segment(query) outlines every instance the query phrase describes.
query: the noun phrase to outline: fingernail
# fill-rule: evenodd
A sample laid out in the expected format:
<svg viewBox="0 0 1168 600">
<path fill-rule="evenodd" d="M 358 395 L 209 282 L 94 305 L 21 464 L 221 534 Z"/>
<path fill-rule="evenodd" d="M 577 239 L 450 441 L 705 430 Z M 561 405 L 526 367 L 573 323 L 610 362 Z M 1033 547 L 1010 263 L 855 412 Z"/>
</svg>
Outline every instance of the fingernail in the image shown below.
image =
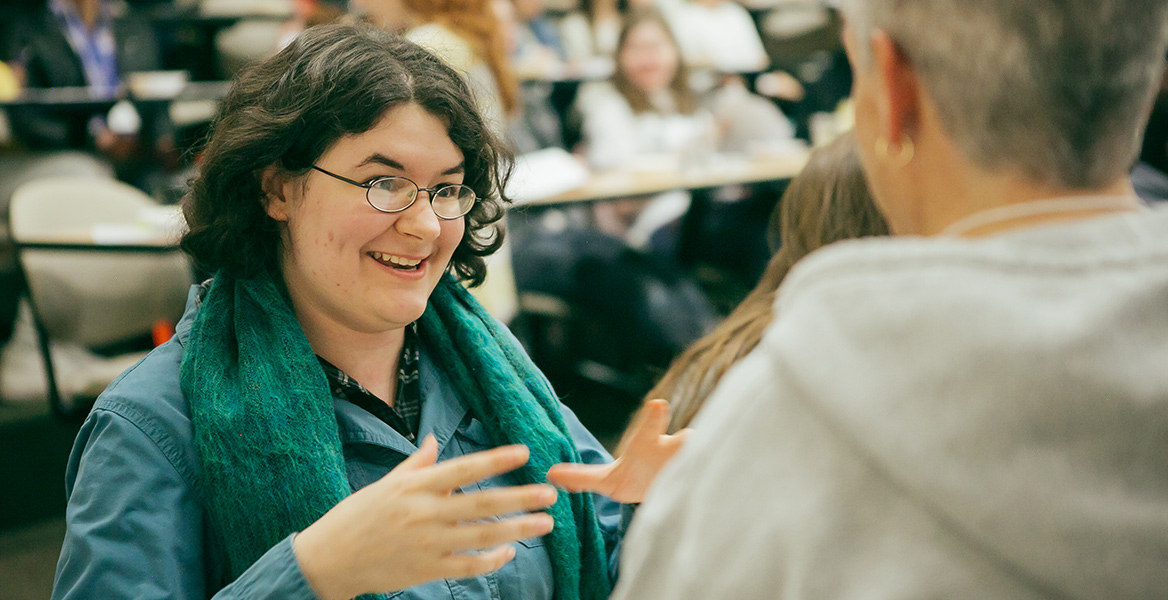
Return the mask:
<svg viewBox="0 0 1168 600">
<path fill-rule="evenodd" d="M 555 488 L 549 485 L 545 485 L 539 492 L 539 501 L 545 504 L 553 504 L 560 495 Z"/>
<path fill-rule="evenodd" d="M 545 513 L 541 513 L 530 516 L 530 522 L 533 529 L 545 533 L 554 529 L 554 519 L 552 516 Z"/>
</svg>

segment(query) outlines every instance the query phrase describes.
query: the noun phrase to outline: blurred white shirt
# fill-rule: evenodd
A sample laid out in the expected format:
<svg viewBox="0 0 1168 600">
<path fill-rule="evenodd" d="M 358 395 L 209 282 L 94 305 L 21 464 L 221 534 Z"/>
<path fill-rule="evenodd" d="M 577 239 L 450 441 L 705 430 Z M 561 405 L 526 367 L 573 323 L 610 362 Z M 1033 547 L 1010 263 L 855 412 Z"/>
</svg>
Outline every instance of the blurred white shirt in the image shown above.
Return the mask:
<svg viewBox="0 0 1168 600">
<path fill-rule="evenodd" d="M 724 72 L 752 72 L 765 70 L 769 65 L 769 60 L 754 22 L 746 9 L 735 2 L 727 0 L 712 8 L 691 2 L 667 13 L 674 32 L 682 49 L 685 61 L 689 67 L 704 68 L 708 67 Z"/>
</svg>

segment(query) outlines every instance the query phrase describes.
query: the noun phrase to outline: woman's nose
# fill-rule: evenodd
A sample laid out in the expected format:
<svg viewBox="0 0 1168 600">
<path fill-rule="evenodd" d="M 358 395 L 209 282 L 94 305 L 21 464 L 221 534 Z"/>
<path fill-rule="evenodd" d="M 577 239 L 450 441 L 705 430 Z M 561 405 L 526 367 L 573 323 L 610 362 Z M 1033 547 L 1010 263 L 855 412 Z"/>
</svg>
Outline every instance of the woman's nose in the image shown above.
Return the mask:
<svg viewBox="0 0 1168 600">
<path fill-rule="evenodd" d="M 441 223 L 439 218 L 432 209 L 430 192 L 426 190 L 419 190 L 417 198 L 407 209 L 399 213 L 395 226 L 401 233 L 425 240 L 436 239 L 441 232 Z"/>
</svg>

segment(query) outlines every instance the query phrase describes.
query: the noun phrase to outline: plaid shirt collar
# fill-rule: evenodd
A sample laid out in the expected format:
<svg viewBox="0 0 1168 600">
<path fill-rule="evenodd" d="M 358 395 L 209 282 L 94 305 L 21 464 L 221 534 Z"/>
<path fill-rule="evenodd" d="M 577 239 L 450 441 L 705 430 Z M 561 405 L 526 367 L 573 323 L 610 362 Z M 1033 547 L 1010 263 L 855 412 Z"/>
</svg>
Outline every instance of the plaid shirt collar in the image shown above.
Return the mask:
<svg viewBox="0 0 1168 600">
<path fill-rule="evenodd" d="M 353 378 L 321 357 L 317 357 L 329 382 L 330 391 L 337 397 L 352 403 L 376 416 L 412 443 L 416 443 L 419 426 L 422 400 L 418 365 L 419 353 L 417 326 L 416 322 L 406 326 L 401 357 L 399 361 L 397 387 L 394 406 L 389 405 L 369 391 Z"/>
</svg>

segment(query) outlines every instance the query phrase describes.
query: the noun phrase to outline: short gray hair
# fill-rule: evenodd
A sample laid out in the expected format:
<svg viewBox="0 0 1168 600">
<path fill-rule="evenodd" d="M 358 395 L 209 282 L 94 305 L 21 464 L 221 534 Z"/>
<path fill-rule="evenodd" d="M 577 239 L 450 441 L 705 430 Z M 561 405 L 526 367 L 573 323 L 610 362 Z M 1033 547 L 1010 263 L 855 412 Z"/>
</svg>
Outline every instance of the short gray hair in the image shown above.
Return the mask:
<svg viewBox="0 0 1168 600">
<path fill-rule="evenodd" d="M 1102 186 L 1127 173 L 1137 156 L 1149 105 L 1163 73 L 1168 35 L 1168 0 L 845 0 L 842 7 L 855 32 L 861 66 L 868 63 L 869 44 L 865 43 L 873 28 L 886 31 L 911 61 L 938 107 L 942 123 L 962 150 L 982 168 L 1016 171 L 1034 181 L 1080 189 Z"/>
</svg>

